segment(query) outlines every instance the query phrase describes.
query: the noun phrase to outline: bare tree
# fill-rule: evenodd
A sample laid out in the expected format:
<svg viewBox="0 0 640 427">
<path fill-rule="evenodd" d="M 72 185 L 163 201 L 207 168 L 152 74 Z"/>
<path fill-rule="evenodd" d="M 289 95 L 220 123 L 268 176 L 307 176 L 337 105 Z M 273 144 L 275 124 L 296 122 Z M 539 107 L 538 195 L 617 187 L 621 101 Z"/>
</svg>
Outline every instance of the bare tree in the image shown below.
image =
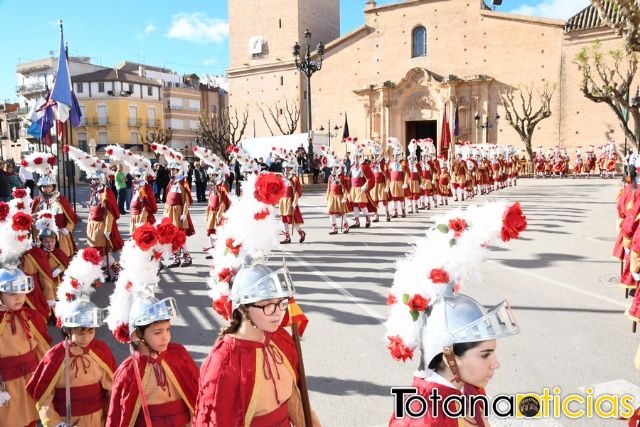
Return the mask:
<svg viewBox="0 0 640 427">
<path fill-rule="evenodd" d="M 603 103 L 609 106 L 616 116 L 625 136 L 639 146 L 640 138 L 640 114 L 638 106 L 630 102 L 630 93 L 631 85 L 638 68 L 637 53 L 621 49 L 610 50 L 606 55 L 601 50 L 601 42 L 596 42 L 591 46 L 583 49 L 576 55 L 574 62 L 582 72 L 582 80 L 580 84 L 580 88 L 585 97 L 596 103 Z M 628 114 L 633 120 L 633 126 L 629 125 Z"/>
<path fill-rule="evenodd" d="M 554 84 L 547 83 L 540 89 L 535 89 L 533 85 L 529 86 L 522 85 L 517 88 L 510 87 L 504 90 L 500 94 L 505 110 L 506 119 L 510 126 L 514 128 L 524 143 L 530 162 L 533 161 L 534 156 L 532 146 L 533 135 L 537 125 L 552 114 L 550 104 L 556 88 Z"/>
<path fill-rule="evenodd" d="M 217 115 L 210 117 L 204 114 L 200 116 L 199 121 L 198 139 L 203 146 L 210 149 L 215 153 L 227 160 L 227 149 L 229 145 L 237 145 L 241 140 L 245 132 L 248 120 L 248 112 L 246 108 L 240 115 L 236 108 L 226 107 Z"/>
<path fill-rule="evenodd" d="M 625 41 L 625 49 L 629 52 L 635 51 L 636 52 L 640 51 L 640 3 L 636 0 L 592 0 L 592 3 L 598 11 L 600 17 L 605 24 L 615 30 Z"/>
<path fill-rule="evenodd" d="M 284 106 L 281 106 L 280 100 L 271 106 L 257 104 L 258 107 L 262 114 L 263 119 L 271 135 L 274 136 L 275 134 L 270 124 L 270 120 L 272 122 L 282 135 L 290 135 L 295 133 L 299 125 L 301 111 L 298 102 L 285 99 Z"/>
<path fill-rule="evenodd" d="M 166 145 L 172 138 L 174 132 L 170 129 L 160 129 L 156 131 L 149 130 L 145 133 L 139 130 L 140 141 L 141 139 L 142 143 L 148 147 L 149 145 L 154 143 L 159 144 Z M 159 154 L 155 154 L 157 162 L 159 158 Z M 149 147 L 148 152 L 152 152 Z"/>
</svg>

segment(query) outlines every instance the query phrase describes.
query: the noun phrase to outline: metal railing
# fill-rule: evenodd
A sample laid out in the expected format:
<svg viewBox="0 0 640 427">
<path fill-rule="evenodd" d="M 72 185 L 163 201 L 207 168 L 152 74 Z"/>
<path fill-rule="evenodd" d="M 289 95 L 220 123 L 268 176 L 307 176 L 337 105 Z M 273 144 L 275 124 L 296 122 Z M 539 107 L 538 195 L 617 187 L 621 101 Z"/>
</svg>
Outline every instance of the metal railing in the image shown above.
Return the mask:
<svg viewBox="0 0 640 427">
<path fill-rule="evenodd" d="M 16 92 L 20 94 L 30 93 L 44 91 L 45 89 L 45 83 L 43 82 L 36 82 L 38 83 L 34 83 L 26 85 L 22 85 L 16 86 Z"/>
<path fill-rule="evenodd" d="M 159 121 L 155 120 L 148 120 L 147 126 L 150 128 L 157 128 L 161 125 L 159 125 Z"/>
<path fill-rule="evenodd" d="M 141 121 L 135 118 L 129 118 L 128 121 L 128 126 L 133 127 L 140 127 L 141 125 Z"/>
<path fill-rule="evenodd" d="M 104 117 L 98 117 L 100 118 L 93 119 L 93 124 L 99 126 L 107 126 L 109 123 L 108 118 Z"/>
</svg>

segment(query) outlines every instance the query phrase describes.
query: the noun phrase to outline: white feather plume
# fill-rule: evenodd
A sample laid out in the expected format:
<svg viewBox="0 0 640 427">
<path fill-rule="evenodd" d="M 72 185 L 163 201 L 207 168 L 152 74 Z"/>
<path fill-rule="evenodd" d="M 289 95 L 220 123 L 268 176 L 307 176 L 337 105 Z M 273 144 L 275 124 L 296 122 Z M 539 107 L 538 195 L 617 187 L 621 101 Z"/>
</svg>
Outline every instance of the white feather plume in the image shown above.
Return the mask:
<svg viewBox="0 0 640 427">
<path fill-rule="evenodd" d="M 85 259 L 85 254 L 89 251 L 96 251 L 96 248 L 86 248 L 79 251 L 73 258 L 64 273 L 63 280 L 57 290 L 56 317 L 61 318 L 69 314 L 68 311 L 72 302 L 77 299 L 83 296 L 89 298 L 95 291 L 95 289 L 103 285 L 105 281 L 105 277 L 103 272 L 101 263 L 95 264 Z"/>
</svg>

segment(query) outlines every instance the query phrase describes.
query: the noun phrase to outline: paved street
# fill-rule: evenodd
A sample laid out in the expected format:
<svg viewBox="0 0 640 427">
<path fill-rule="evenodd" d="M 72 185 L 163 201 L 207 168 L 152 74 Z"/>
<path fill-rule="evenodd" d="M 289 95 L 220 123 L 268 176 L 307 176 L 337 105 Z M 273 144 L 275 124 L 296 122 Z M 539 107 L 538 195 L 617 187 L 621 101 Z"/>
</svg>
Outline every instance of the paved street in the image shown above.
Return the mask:
<svg viewBox="0 0 640 427">
<path fill-rule="evenodd" d="M 474 199 L 475 204 L 495 197 L 521 202 L 530 226 L 520 240 L 510 243 L 509 248 L 493 247 L 483 270 L 485 282 L 468 287 L 466 292 L 488 306 L 509 298 L 521 323 L 522 334 L 499 341 L 498 353 L 502 366 L 487 389 L 490 395 L 520 392 L 539 392 L 544 387 L 561 387 L 564 393 L 576 393 L 579 388 L 597 384 L 617 392 L 640 391 L 629 383 L 637 383 L 638 377 L 633 365 L 633 358 L 640 340 L 631 333 L 631 323 L 622 315 L 627 303 L 617 283 L 619 264 L 610 257 L 614 238 L 615 196 L 619 181 L 587 180 L 529 180 L 520 180 L 517 187 Z M 395 261 L 407 251 L 410 245 L 431 223 L 431 217 L 443 209 L 422 212 L 390 223 L 377 223 L 370 229 L 353 230 L 349 235 L 329 236 L 323 192 L 305 194 L 302 205 L 308 242 L 289 245 L 285 248 L 300 305 L 311 320 L 302 342 L 312 404 L 325 426 L 385 426 L 392 411 L 391 386 L 409 385 L 418 361 L 403 363 L 392 361 L 383 342 L 387 292 L 392 280 Z M 205 284 L 208 270 L 202 247 L 206 246 L 203 225 L 205 204 L 196 204 L 192 211 L 198 234 L 189 240 L 195 263 L 189 268 L 162 271 L 160 284 L 163 294 L 177 297 L 182 317 L 173 330 L 173 339 L 186 345 L 198 363 L 203 360 L 217 336 L 220 323 L 213 313 Z M 119 361 L 126 357 L 127 348 L 115 342 L 105 327 L 97 334 L 114 347 Z M 599 420 L 574 422 L 559 420 L 564 425 L 615 425 L 620 423 Z M 105 285 L 98 293 L 97 303 L 106 305 L 110 287 Z M 87 188 L 79 188 L 77 200 L 87 200 Z M 497 421 L 493 425 L 530 425 L 526 423 Z M 128 236 L 128 216 L 119 223 Z M 84 226 L 82 222 L 76 234 L 81 243 Z M 85 204 L 79 207 L 79 214 L 86 219 Z M 550 420 L 533 425 L 558 425 Z"/>
</svg>

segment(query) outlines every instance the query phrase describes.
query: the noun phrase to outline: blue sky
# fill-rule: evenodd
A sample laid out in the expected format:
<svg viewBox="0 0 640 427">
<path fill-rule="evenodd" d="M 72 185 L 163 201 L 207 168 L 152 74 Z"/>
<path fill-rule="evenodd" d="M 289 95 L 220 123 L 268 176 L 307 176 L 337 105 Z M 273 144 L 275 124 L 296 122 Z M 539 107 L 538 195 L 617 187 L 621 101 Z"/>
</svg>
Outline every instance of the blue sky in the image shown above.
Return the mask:
<svg viewBox="0 0 640 427">
<path fill-rule="evenodd" d="M 193 72 L 197 74 L 222 74 L 227 66 L 228 50 L 227 0 L 189 0 L 175 1 L 161 0 L 90 2 L 73 0 L 43 1 L 28 3 L 17 0 L 0 0 L 0 27 L 4 36 L 0 47 L 0 101 L 15 100 L 15 64 L 48 56 L 50 50 L 54 50 L 56 57 L 59 43 L 58 19 L 64 19 L 65 35 L 72 55 L 90 56 L 95 63 L 112 66 L 123 60 L 127 60 L 171 68 L 180 73 Z M 499 11 L 558 18 L 567 18 L 588 4 L 590 0 L 504 0 Z M 346 33 L 362 24 L 365 0 L 341 0 L 341 33 Z M 403 0 L 378 0 L 378 4 L 396 3 Z"/>
</svg>

